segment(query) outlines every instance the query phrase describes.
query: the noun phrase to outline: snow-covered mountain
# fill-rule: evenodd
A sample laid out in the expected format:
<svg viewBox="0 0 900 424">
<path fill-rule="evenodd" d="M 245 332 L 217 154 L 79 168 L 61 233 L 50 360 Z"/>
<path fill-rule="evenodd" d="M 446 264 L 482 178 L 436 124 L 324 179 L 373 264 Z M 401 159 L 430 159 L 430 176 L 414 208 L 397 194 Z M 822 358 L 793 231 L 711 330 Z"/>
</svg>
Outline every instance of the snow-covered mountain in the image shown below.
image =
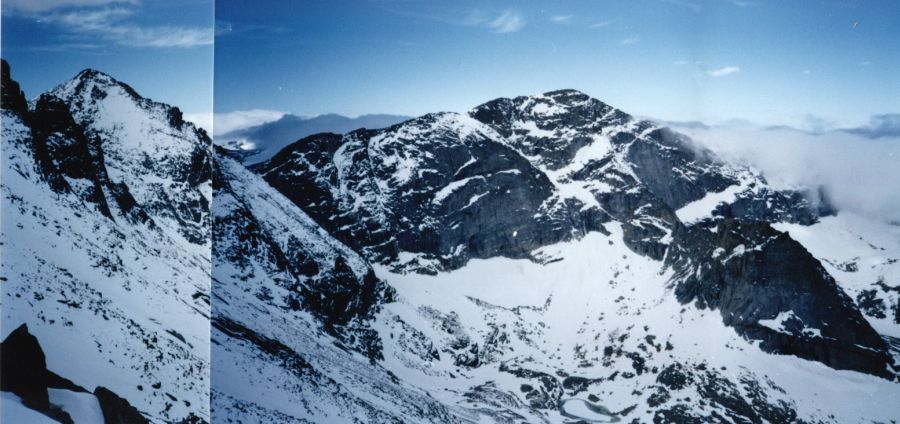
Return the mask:
<svg viewBox="0 0 900 424">
<path fill-rule="evenodd" d="M 28 352 L 3 357 L 3 367 L 20 368 L 42 350 L 46 364 L 19 376 L 27 381 L 4 376 L 3 422 L 30 422 L 14 415 L 18 403 L 32 405 L 32 396 L 44 397 L 80 423 L 78 417 L 95 416 L 124 401 L 151 422 L 209 421 L 209 373 L 211 142 L 204 132 L 181 120 L 180 110 L 141 97 L 128 86 L 91 69 L 27 103 L 3 61 L 2 141 L 2 335 L 12 352 Z M 70 381 L 71 386 L 45 381 L 39 376 L 47 371 Z M 35 391 L 6 390 L 24 385 Z M 135 415 L 121 420 L 135 422 Z"/>
<path fill-rule="evenodd" d="M 897 258 L 900 254 L 900 229 L 834 210 L 818 187 L 776 191 L 753 168 L 724 162 L 683 136 L 628 115 L 574 90 L 562 90 L 541 95 L 493 100 L 465 114 L 433 113 L 383 129 L 314 135 L 294 143 L 268 161 L 251 167 L 284 196 L 265 196 L 306 223 L 289 225 L 327 238 L 332 251 L 355 250 L 387 288 L 377 302 L 369 289 L 353 294 L 368 308 L 343 315 L 341 305 L 331 305 L 333 313 L 357 321 L 349 330 L 332 326 L 317 297 L 331 298 L 317 273 L 288 277 L 288 286 L 302 287 L 277 296 L 254 296 L 246 307 L 259 319 L 241 321 L 268 340 L 291 340 L 277 351 L 302 357 L 310 375 L 331 376 L 339 389 L 302 391 L 314 385 L 283 377 L 291 363 L 270 354 L 249 378 L 232 372 L 233 386 L 256 395 L 249 401 L 233 394 L 213 409 L 251 411 L 258 421 L 341 422 L 398 421 L 411 422 L 633 422 L 882 422 L 898 417 L 898 305 Z M 215 285 L 236 285 L 250 292 L 284 286 L 281 272 L 270 278 L 254 267 L 251 280 L 216 274 Z M 372 356 L 373 348 L 343 343 L 361 328 L 375 330 L 380 355 Z M 223 239 L 224 247 L 254 237 L 260 223 Z M 299 342 L 287 335 L 282 319 L 313 334 Z M 420 392 L 429 395 L 428 407 L 413 414 L 407 408 Z M 258 222 L 271 221 L 271 212 L 250 212 Z M 365 412 L 332 406 L 349 404 L 354 398 Z M 276 396 L 299 397 L 305 402 L 285 404 Z M 250 175 L 232 172 L 233 178 L 252 182 Z"/>
<path fill-rule="evenodd" d="M 571 90 L 490 101 L 466 113 L 433 113 L 384 128 L 308 135 L 250 169 L 182 118 L 178 109 L 150 101 L 108 75 L 90 70 L 27 103 L 3 62 L 2 265 L 2 421 L 121 422 L 473 423 L 678 422 L 890 422 L 900 416 L 900 227 L 834 209 L 818 186 L 777 191 L 754 168 L 724 161 L 686 137 Z"/>
</svg>

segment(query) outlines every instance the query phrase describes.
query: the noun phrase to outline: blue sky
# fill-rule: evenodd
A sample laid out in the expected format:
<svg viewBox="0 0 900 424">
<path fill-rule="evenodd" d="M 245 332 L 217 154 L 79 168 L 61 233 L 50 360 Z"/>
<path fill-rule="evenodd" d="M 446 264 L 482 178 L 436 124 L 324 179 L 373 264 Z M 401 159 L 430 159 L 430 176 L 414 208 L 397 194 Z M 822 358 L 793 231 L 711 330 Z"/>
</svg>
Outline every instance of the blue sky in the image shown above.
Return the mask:
<svg viewBox="0 0 900 424">
<path fill-rule="evenodd" d="M 766 124 L 786 124 L 808 128 L 859 125 L 871 115 L 900 112 L 900 2 L 721 0 L 659 0 L 547 2 L 403 1 L 296 1 L 222 0 L 217 3 L 215 111 L 219 113 L 250 109 L 269 109 L 304 114 L 335 112 L 350 115 L 378 112 L 414 115 L 441 110 L 465 110 L 495 97 L 538 93 L 560 88 L 577 88 L 630 113 L 662 119 L 718 121 L 744 119 Z"/>
<path fill-rule="evenodd" d="M 10 62 L 13 78 L 20 82 L 27 97 L 31 98 L 71 78 L 86 67 L 101 70 L 132 86 L 144 96 L 178 106 L 187 113 L 209 114 L 212 109 L 212 93 L 214 22 L 214 0 L 2 0 L 2 57 Z"/>
<path fill-rule="evenodd" d="M 215 112 L 258 110 L 254 116 L 280 116 L 272 111 L 311 115 L 332 112 L 354 116 L 366 113 L 420 114 L 440 110 L 462 111 L 495 97 L 538 93 L 560 88 L 577 88 L 633 114 L 666 120 L 719 122 L 735 119 L 813 129 L 861 125 L 873 115 L 900 112 L 900 1 L 642 0 L 625 1 L 507 2 L 383 0 L 364 1 L 160 0 L 3 0 L 2 51 L 30 98 L 88 67 L 102 70 L 134 86 L 143 95 L 182 107 L 185 113 L 210 116 L 213 108 L 213 51 L 215 47 Z"/>
</svg>

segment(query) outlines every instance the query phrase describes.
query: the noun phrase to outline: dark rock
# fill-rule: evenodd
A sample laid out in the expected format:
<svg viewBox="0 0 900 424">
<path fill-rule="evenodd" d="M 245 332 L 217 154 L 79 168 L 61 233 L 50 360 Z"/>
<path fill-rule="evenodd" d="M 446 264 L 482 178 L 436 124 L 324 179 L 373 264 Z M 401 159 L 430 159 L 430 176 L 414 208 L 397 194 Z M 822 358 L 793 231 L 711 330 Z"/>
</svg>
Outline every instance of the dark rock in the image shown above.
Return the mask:
<svg viewBox="0 0 900 424">
<path fill-rule="evenodd" d="M 568 376 L 563 379 L 562 386 L 569 394 L 573 396 L 577 394 L 586 390 L 590 385 L 598 383 L 602 381 L 602 379 L 592 379 L 583 377 L 573 376 Z"/>
<path fill-rule="evenodd" d="M 695 302 L 700 308 L 718 308 L 726 325 L 733 327 L 745 337 L 761 341 L 760 348 L 769 352 L 794 355 L 823 363 L 837 369 L 851 369 L 887 378 L 892 378 L 886 367 L 892 362 L 885 343 L 856 309 L 852 301 L 838 286 L 819 261 L 787 234 L 775 230 L 765 222 L 746 223 L 728 219 L 719 221 L 714 231 L 697 226 L 682 228 L 675 232 L 673 245 L 666 257 L 666 265 L 675 269 L 676 295 L 681 303 Z M 794 324 L 778 331 L 759 323 L 790 313 Z"/>
<path fill-rule="evenodd" d="M 870 290 L 862 290 L 857 296 L 856 301 L 858 306 L 863 313 L 868 316 L 880 319 L 886 318 L 885 310 L 886 308 L 883 300 L 877 296 L 877 290 L 872 289 Z"/>
<path fill-rule="evenodd" d="M 692 380 L 690 373 L 684 369 L 684 367 L 679 363 L 674 363 L 665 367 L 657 376 L 657 382 L 673 390 L 680 390 L 686 387 Z"/>
<path fill-rule="evenodd" d="M 36 337 L 29 333 L 26 324 L 22 325 L 10 333 L 0 346 L 0 390 L 14 393 L 21 398 L 26 405 L 35 409 L 45 409 L 49 407 L 47 372 L 45 356 Z"/>
<path fill-rule="evenodd" d="M 534 388 L 526 393 L 525 397 L 531 407 L 538 409 L 556 409 L 558 406 L 564 392 L 563 388 L 555 376 L 545 373 L 501 364 L 499 371 L 512 374 L 520 378 L 534 380 L 535 384 L 529 384 L 528 386 Z"/>
<path fill-rule="evenodd" d="M 105 424 L 144 424 L 149 422 L 140 412 L 127 401 L 105 387 L 99 386 L 94 390 L 94 394 L 98 399 L 103 416 Z"/>
<path fill-rule="evenodd" d="M 712 192 L 718 192 L 738 182 L 724 175 L 713 166 L 709 166 L 717 163 L 711 153 L 702 151 L 698 146 L 693 145 L 689 139 L 666 128 L 652 130 L 645 137 L 632 141 L 628 150 L 627 157 L 634 165 L 634 170 L 642 184 L 652 193 L 673 209 L 677 209 Z M 681 172 L 672 172 L 677 169 Z"/>
<path fill-rule="evenodd" d="M 11 78 L 11 71 L 8 62 L 4 59 L 0 59 L 0 94 L 0 108 L 10 110 L 17 114 L 21 118 L 27 122 L 28 117 L 28 105 L 24 93 L 17 82 Z"/>
<path fill-rule="evenodd" d="M 837 210 L 830 204 L 827 197 L 822 189 L 815 192 L 804 192 L 792 190 L 775 191 L 765 187 L 749 190 L 738 194 L 735 201 L 730 204 L 721 204 L 713 211 L 713 215 L 728 218 L 736 218 L 751 221 L 786 222 L 808 225 L 816 224 L 820 217 L 835 215 Z"/>
</svg>

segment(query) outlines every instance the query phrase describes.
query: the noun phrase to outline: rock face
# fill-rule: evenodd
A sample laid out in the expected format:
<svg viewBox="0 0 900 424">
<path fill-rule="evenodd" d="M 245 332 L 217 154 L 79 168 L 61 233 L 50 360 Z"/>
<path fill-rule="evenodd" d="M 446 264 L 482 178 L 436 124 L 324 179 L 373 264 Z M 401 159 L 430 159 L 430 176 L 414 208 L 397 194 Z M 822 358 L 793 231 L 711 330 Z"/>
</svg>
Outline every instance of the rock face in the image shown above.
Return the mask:
<svg viewBox="0 0 900 424">
<path fill-rule="evenodd" d="M 380 262 L 397 262 L 398 266 L 432 272 L 446 268 L 459 268 L 470 258 L 501 256 L 517 258 L 529 257 L 528 252 L 540 246 L 598 229 L 605 215 L 597 209 L 585 209 L 582 203 L 561 199 L 548 177 L 503 142 L 497 133 L 474 119 L 459 114 L 444 113 L 428 115 L 379 131 L 361 130 L 342 136 L 326 134 L 314 136 L 293 144 L 267 162 L 256 168 L 272 185 L 309 212 L 314 219 L 340 240 Z"/>
<path fill-rule="evenodd" d="M 743 336 L 762 341 L 760 347 L 767 351 L 794 355 L 822 362 L 834 368 L 856 370 L 893 379 L 892 361 L 885 343 L 854 306 L 853 302 L 837 285 L 821 264 L 797 242 L 763 222 L 743 222 L 727 219 L 716 222 L 713 231 L 698 225 L 676 231 L 675 240 L 666 258 L 667 265 L 675 269 L 675 294 L 681 302 L 695 302 L 699 307 L 719 309 L 725 324 L 733 327 Z"/>
<path fill-rule="evenodd" d="M 206 135 L 181 119 L 178 110 L 141 97 L 125 84 L 91 69 L 26 104 L 4 61 L 2 127 L 2 230 L 0 276 L 2 283 L 4 335 L 26 323 L 29 331 L 41 340 L 47 367 L 87 387 L 104 387 L 130 402 L 153 422 L 176 422 L 191 416 L 208 419 L 210 229 L 208 204 L 211 197 L 210 142 Z M 82 388 L 74 398 L 92 396 Z"/>
</svg>

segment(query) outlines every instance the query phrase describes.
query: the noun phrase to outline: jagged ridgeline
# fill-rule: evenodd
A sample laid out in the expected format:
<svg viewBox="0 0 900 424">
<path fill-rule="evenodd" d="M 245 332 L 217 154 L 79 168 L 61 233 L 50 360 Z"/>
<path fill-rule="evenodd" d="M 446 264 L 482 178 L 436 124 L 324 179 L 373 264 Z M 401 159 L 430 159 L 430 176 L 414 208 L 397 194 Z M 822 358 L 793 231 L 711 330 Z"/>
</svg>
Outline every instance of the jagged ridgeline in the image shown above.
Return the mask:
<svg viewBox="0 0 900 424">
<path fill-rule="evenodd" d="M 44 422 L 51 419 L 63 422 L 209 422 L 209 374 L 211 141 L 203 131 L 184 121 L 178 109 L 143 98 L 127 85 L 91 69 L 28 102 L 11 76 L 8 63 L 2 61 L 2 283 L 3 377 L 2 422 Z"/>
<path fill-rule="evenodd" d="M 818 187 L 775 187 L 752 167 L 724 161 L 687 138 L 573 90 L 493 100 L 465 113 L 433 113 L 384 128 L 306 136 L 248 170 L 227 147 L 212 149 L 207 134 L 184 121 L 178 109 L 152 102 L 105 74 L 89 70 L 28 103 L 3 65 L 3 412 L 66 422 L 162 422 L 430 423 L 703 422 L 887 422 L 900 416 L 898 370 L 900 351 L 900 229 L 832 208 Z"/>
</svg>

